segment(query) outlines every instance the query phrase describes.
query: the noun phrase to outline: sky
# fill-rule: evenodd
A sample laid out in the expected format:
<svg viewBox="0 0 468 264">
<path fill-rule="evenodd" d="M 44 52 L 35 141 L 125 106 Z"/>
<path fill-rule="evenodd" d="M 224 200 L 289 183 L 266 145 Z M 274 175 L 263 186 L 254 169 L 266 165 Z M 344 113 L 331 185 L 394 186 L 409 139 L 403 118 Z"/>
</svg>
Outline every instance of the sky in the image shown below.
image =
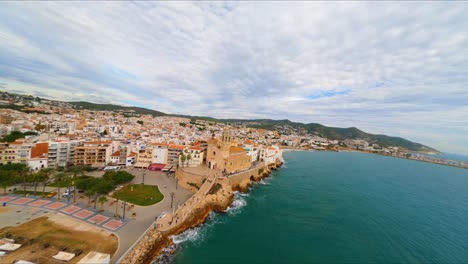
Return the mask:
<svg viewBox="0 0 468 264">
<path fill-rule="evenodd" d="M 221 118 L 267 118 L 319 123 L 339 127 L 357 127 L 367 132 L 399 136 L 448 152 L 468 155 L 468 11 L 468 2 L 218 2 L 67 2 L 12 2 L 0 2 L 0 89 L 64 101 L 83 101 L 141 106 L 169 113 L 210 116 Z"/>
</svg>

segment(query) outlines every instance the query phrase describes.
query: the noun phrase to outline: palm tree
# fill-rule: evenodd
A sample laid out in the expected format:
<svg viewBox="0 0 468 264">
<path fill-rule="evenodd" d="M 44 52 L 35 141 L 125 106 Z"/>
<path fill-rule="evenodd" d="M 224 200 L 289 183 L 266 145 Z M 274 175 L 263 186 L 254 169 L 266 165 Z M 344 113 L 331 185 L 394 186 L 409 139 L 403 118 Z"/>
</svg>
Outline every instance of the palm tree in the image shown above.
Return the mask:
<svg viewBox="0 0 468 264">
<path fill-rule="evenodd" d="M 45 188 L 47 184 L 48 180 L 49 181 L 51 174 L 53 170 L 52 168 L 46 168 L 40 171 L 42 174 L 43 189 L 42 192 L 45 193 Z"/>
<path fill-rule="evenodd" d="M 92 203 L 91 202 L 91 198 L 95 193 L 95 191 L 91 190 L 87 190 L 89 191 L 86 191 L 85 195 L 88 199 L 88 204 Z"/>
<path fill-rule="evenodd" d="M 107 197 L 105 196 L 100 196 L 98 200 L 101 206 L 101 211 L 103 208 L 103 204 L 108 201 Z"/>
<path fill-rule="evenodd" d="M 55 182 L 57 183 L 58 189 L 58 193 L 57 200 L 60 200 L 61 194 L 60 190 L 61 186 L 61 182 L 62 180 L 65 176 L 65 174 L 61 172 L 56 174 L 55 173 L 54 179 L 55 177 Z"/>
<path fill-rule="evenodd" d="M 37 188 L 38 182 L 42 180 L 42 174 L 39 170 L 38 172 L 34 173 L 31 175 L 31 179 L 34 183 L 34 195 L 37 195 Z"/>
<path fill-rule="evenodd" d="M 73 177 L 72 182 L 74 190 L 73 197 L 73 202 L 76 203 L 76 178 L 77 174 L 83 174 L 84 168 L 83 166 L 75 166 L 69 169 L 73 173 Z"/>
<path fill-rule="evenodd" d="M 187 167 L 189 162 L 192 158 L 192 157 L 190 153 L 188 153 L 186 157 Z"/>
<path fill-rule="evenodd" d="M 10 171 L 9 170 L 5 171 L 2 171 L 0 174 L 0 186 L 3 187 L 4 191 L 4 194 L 6 194 L 6 191 L 7 187 L 15 183 L 16 174 L 14 171 Z"/>
<path fill-rule="evenodd" d="M 182 168 L 186 160 L 186 156 L 185 155 L 181 153 L 180 157 L 182 166 Z"/>
<path fill-rule="evenodd" d="M 30 180 L 29 177 L 29 170 L 27 166 L 25 166 L 25 167 L 18 171 L 18 173 L 21 177 L 22 175 L 23 185 L 23 190 L 25 194 L 26 192 L 26 183 Z"/>
</svg>

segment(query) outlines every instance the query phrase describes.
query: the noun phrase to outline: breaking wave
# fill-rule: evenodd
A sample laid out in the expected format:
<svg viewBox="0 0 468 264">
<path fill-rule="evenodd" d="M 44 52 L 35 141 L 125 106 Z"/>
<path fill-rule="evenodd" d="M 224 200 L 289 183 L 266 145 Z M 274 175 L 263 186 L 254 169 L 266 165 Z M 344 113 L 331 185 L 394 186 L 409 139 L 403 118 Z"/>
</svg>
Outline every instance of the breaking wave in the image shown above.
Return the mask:
<svg viewBox="0 0 468 264">
<path fill-rule="evenodd" d="M 248 194 L 244 194 L 239 192 L 235 192 L 234 194 L 235 198 L 233 202 L 225 211 L 227 213 L 233 215 L 237 214 L 242 211 L 240 210 L 247 205 L 247 202 L 244 197 L 248 197 Z"/>
</svg>

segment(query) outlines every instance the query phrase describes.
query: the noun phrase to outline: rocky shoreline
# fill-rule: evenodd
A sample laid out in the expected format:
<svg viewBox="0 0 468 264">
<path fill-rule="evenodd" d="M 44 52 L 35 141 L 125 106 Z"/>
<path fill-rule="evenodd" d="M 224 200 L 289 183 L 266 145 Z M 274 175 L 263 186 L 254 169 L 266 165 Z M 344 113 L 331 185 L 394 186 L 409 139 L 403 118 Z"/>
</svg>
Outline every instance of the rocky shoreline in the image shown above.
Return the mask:
<svg viewBox="0 0 468 264">
<path fill-rule="evenodd" d="M 265 167 L 263 171 L 249 177 L 244 177 L 240 182 L 233 184 L 226 178 L 218 179 L 208 193 L 186 217 L 183 222 L 169 229 L 162 231 L 154 229 L 149 230 L 146 234 L 128 254 L 122 259 L 121 263 L 126 264 L 149 264 L 164 252 L 174 253 L 172 236 L 179 234 L 190 228 L 198 226 L 204 223 L 212 211 L 223 213 L 234 202 L 234 192 L 237 191 L 245 193 L 248 192 L 253 183 L 261 180 L 269 176 L 272 170 L 276 170 L 284 164 L 278 160 L 275 164 Z"/>
</svg>

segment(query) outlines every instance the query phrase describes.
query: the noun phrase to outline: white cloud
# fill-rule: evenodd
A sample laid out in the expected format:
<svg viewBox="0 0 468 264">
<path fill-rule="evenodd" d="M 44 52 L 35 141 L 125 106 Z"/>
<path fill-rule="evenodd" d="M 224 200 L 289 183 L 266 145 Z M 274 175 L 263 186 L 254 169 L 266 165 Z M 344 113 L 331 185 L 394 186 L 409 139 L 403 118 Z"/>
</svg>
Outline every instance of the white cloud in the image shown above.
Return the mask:
<svg viewBox="0 0 468 264">
<path fill-rule="evenodd" d="M 385 3 L 363 2 L 295 2 L 291 3 L 271 2 L 97 2 L 90 3 L 67 2 L 5 2 L 0 4 L 0 79 L 6 89 L 43 93 L 61 99 L 122 103 L 135 102 L 161 111 L 218 117 L 283 118 L 307 122 L 318 122 L 335 126 L 356 126 L 370 132 L 402 136 L 445 150 L 468 152 L 468 140 L 463 133 L 467 131 L 468 109 L 467 75 L 468 61 L 468 22 L 465 18 L 467 3 L 461 2 L 424 4 L 412 2 Z"/>
</svg>

